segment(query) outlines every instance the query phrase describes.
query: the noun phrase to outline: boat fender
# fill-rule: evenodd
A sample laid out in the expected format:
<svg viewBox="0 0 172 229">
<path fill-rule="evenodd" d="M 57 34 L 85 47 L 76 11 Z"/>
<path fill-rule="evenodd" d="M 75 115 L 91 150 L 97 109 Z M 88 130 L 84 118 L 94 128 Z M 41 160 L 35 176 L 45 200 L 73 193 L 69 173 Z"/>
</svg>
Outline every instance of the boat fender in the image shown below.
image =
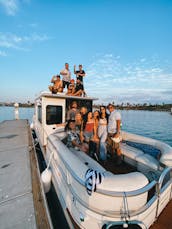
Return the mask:
<svg viewBox="0 0 172 229">
<path fill-rule="evenodd" d="M 92 169 L 88 169 L 86 172 L 85 177 L 85 185 L 88 195 L 91 195 L 93 191 L 95 192 L 97 188 L 97 185 L 102 183 L 104 176 L 104 174 L 98 171 Z"/>
<path fill-rule="evenodd" d="M 45 193 L 49 192 L 49 191 L 51 187 L 52 172 L 48 169 L 46 168 L 41 174 L 41 178 L 43 185 Z"/>
</svg>

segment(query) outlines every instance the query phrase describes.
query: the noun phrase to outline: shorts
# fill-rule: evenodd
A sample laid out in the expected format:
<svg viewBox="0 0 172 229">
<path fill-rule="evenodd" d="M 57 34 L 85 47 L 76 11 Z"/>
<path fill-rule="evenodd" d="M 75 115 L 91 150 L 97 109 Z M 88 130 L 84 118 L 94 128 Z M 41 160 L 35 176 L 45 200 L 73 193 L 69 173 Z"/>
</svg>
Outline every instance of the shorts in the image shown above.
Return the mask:
<svg viewBox="0 0 172 229">
<path fill-rule="evenodd" d="M 63 88 L 67 87 L 66 86 L 66 84 L 68 89 L 68 86 L 69 88 L 70 82 L 66 81 L 62 81 L 63 83 Z"/>
</svg>

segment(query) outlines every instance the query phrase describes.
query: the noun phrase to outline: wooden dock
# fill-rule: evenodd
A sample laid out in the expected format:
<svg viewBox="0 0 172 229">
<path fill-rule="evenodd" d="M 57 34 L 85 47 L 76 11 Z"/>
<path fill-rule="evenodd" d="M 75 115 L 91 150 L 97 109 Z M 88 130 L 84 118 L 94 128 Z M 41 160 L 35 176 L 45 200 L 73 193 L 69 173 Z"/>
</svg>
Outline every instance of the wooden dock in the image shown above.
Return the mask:
<svg viewBox="0 0 172 229">
<path fill-rule="evenodd" d="M 46 203 L 45 195 L 42 190 L 42 186 L 40 182 L 40 177 L 37 160 L 35 154 L 35 149 L 33 143 L 30 129 L 29 124 L 27 120 L 13 120 L 9 121 L 5 121 L 0 123 L 0 229 L 14 228 L 21 229 L 25 228 L 32 229 L 36 228 L 47 229 L 52 228 L 52 226 Z"/>
</svg>

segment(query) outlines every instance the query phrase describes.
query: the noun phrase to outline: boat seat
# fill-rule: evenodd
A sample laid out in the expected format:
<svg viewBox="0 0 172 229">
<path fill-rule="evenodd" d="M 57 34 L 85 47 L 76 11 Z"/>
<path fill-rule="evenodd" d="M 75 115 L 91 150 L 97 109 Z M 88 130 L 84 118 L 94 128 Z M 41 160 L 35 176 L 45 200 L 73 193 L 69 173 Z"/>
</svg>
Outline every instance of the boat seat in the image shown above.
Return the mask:
<svg viewBox="0 0 172 229">
<path fill-rule="evenodd" d="M 124 143 L 122 143 L 121 146 L 122 153 L 124 157 L 124 161 L 125 161 L 130 164 L 136 167 L 137 161 L 136 163 L 136 158 L 139 156 L 144 154 L 144 152 L 138 149 L 128 145 Z"/>
<path fill-rule="evenodd" d="M 60 140 L 64 141 L 65 144 L 65 138 L 66 140 L 67 134 L 65 130 L 64 132 L 64 127 L 58 127 L 53 134 L 59 138 Z"/>
<path fill-rule="evenodd" d="M 144 154 L 142 155 L 138 155 L 140 156 L 136 157 L 137 165 L 137 170 L 143 173 L 147 176 L 149 177 L 150 173 L 158 174 L 159 164 L 159 162 L 152 156 L 148 154 Z"/>
</svg>

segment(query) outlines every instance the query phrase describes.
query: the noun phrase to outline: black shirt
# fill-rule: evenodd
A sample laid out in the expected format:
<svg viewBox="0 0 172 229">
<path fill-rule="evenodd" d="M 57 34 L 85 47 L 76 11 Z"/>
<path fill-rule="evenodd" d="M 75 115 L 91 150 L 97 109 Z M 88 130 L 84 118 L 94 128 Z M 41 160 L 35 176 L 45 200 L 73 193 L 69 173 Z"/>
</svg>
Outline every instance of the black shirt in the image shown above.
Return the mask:
<svg viewBox="0 0 172 229">
<path fill-rule="evenodd" d="M 83 86 L 80 82 L 80 84 L 76 84 L 75 91 L 76 92 L 80 90 L 84 90 Z"/>
<path fill-rule="evenodd" d="M 82 83 L 83 81 L 83 76 L 78 74 L 78 73 L 85 74 L 85 71 L 83 70 L 79 71 L 76 71 L 77 77 L 76 78 L 80 80 Z"/>
</svg>

